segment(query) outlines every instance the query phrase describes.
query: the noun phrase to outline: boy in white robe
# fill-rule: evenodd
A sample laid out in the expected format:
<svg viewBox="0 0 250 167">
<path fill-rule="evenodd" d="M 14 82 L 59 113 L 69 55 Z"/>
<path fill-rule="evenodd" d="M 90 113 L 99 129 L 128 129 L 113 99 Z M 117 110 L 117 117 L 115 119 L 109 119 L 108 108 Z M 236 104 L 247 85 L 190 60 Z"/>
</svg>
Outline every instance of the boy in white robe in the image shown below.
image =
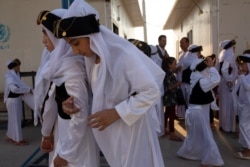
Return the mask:
<svg viewBox="0 0 250 167">
<path fill-rule="evenodd" d="M 233 91 L 234 107 L 238 112 L 239 118 L 239 142 L 242 146 L 242 149 L 236 153 L 236 157 L 243 159 L 250 159 L 250 109 L 249 111 L 250 105 L 250 76 L 249 72 L 250 66 L 250 54 L 243 54 L 242 56 L 238 56 L 237 58 L 239 69 L 239 76 L 237 80 L 237 82 Z"/>
<path fill-rule="evenodd" d="M 208 57 L 205 59 L 195 59 L 190 68 L 192 71 L 190 85 L 191 83 L 191 92 L 189 104 L 185 117 L 185 123 L 187 131 L 187 135 L 181 148 L 177 152 L 178 156 L 186 159 L 197 160 L 201 160 L 201 166 L 205 167 L 209 166 L 221 166 L 224 164 L 217 146 L 213 138 L 213 135 L 210 127 L 209 118 L 210 105 L 214 100 L 212 90 L 218 84 L 220 80 L 220 76 L 217 70 L 213 67 L 215 59 L 210 58 L 212 57 Z"/>
<path fill-rule="evenodd" d="M 71 46 L 74 52 L 82 54 L 85 58 L 86 68 L 88 76 L 88 80 L 90 81 L 93 95 L 92 110 L 92 114 L 89 118 L 89 126 L 91 126 L 96 140 L 100 148 L 111 167 L 163 167 L 164 165 L 157 135 L 156 128 L 160 128 L 154 105 L 160 97 L 160 86 L 163 82 L 164 72 L 153 62 L 132 44 L 128 41 L 116 35 L 111 31 L 98 23 L 98 15 L 97 11 L 83 0 L 75 0 L 71 5 L 64 17 L 56 26 L 55 33 L 60 39 L 64 37 Z M 66 100 L 63 106 L 66 113 L 72 113 L 76 111 L 70 107 L 74 104 L 70 100 Z"/>
</svg>

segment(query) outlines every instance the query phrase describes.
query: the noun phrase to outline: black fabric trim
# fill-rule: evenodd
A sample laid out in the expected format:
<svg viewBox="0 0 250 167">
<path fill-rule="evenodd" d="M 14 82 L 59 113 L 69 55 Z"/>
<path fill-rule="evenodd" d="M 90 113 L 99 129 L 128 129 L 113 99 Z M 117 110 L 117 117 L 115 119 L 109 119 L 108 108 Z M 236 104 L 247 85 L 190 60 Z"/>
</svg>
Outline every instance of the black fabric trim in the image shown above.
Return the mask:
<svg viewBox="0 0 250 167">
<path fill-rule="evenodd" d="M 213 94 L 212 96 L 212 92 L 211 90 L 207 92 L 205 92 L 201 89 L 200 84 L 200 82 L 198 81 L 192 90 L 190 97 L 189 103 L 192 104 L 198 104 L 202 105 L 204 104 L 208 104 L 214 101 Z"/>
<path fill-rule="evenodd" d="M 56 23 L 55 28 L 54 35 L 58 38 L 73 37 L 91 34 L 100 32 L 99 27 L 99 23 L 96 19 L 94 14 L 90 14 L 92 15 L 89 15 L 81 17 L 72 17 L 64 19 L 61 20 Z"/>
<path fill-rule="evenodd" d="M 65 86 L 65 83 L 64 83 L 60 86 L 56 86 L 56 95 L 55 99 L 57 103 L 58 111 L 59 116 L 63 119 L 71 119 L 70 115 L 67 114 L 63 112 L 62 106 L 62 102 L 66 100 L 66 99 L 70 97 L 67 93 Z"/>
<path fill-rule="evenodd" d="M 14 93 L 10 91 L 9 96 L 8 94 L 8 98 L 16 98 L 20 96 L 21 95 L 23 94 Z"/>
<path fill-rule="evenodd" d="M 250 58 L 243 55 L 241 57 L 241 55 L 237 57 L 237 61 L 240 63 L 250 63 Z"/>
<path fill-rule="evenodd" d="M 224 46 L 224 49 L 227 49 L 231 47 L 236 44 L 236 41 L 235 40 L 231 40 L 229 43 Z"/>
<path fill-rule="evenodd" d="M 55 21 L 56 23 L 56 21 L 61 19 L 61 18 L 53 14 L 48 11 L 41 11 L 37 19 L 37 24 L 39 25 L 41 24 L 46 27 L 49 31 L 53 32 L 53 27 Z"/>
</svg>

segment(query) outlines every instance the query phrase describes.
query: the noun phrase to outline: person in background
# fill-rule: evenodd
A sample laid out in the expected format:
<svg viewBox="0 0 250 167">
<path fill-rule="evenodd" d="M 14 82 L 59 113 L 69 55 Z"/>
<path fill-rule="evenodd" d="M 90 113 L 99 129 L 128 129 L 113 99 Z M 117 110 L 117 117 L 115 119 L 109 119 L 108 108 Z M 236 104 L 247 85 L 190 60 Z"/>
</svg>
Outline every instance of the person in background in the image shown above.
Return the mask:
<svg viewBox="0 0 250 167">
<path fill-rule="evenodd" d="M 50 52 L 50 59 L 47 68 L 43 70 L 42 74 L 45 79 L 53 82 L 49 91 L 49 97 L 46 101 L 42 117 L 43 121 L 42 126 L 42 141 L 41 146 L 43 150 L 48 151 L 47 149 L 52 149 L 55 144 L 53 159 L 50 165 L 54 167 L 69 166 L 67 167 L 85 166 L 98 167 L 100 162 L 99 157 L 99 150 L 94 139 L 91 129 L 88 125 L 88 117 L 90 113 L 90 100 L 91 96 L 89 92 L 89 88 L 86 75 L 85 64 L 83 57 L 78 55 L 74 55 L 69 45 L 64 40 L 56 38 L 53 34 L 53 23 L 58 20 L 65 14 L 66 10 L 64 9 L 57 9 L 50 11 L 41 11 L 37 18 L 37 22 L 42 25 L 42 30 L 44 35 L 43 40 L 44 44 Z M 65 114 L 62 110 L 62 101 L 70 96 L 74 96 L 75 105 L 81 110 L 78 113 L 69 115 Z M 53 134 L 55 138 L 53 145 Z M 50 141 L 51 145 L 47 145 Z"/>
<path fill-rule="evenodd" d="M 227 132 L 235 132 L 236 130 L 236 115 L 237 115 L 236 111 L 234 111 L 232 99 L 232 91 L 235 84 L 235 82 L 238 76 L 238 71 L 234 55 L 236 42 L 235 40 L 225 40 L 220 43 L 221 48 L 224 49 L 220 52 L 219 56 L 219 60 L 217 64 L 217 68 L 219 72 L 221 75 L 221 80 L 218 88 L 219 102 L 220 111 L 219 112 L 219 122 L 220 130 Z"/>
<path fill-rule="evenodd" d="M 182 82 L 182 67 L 183 59 L 184 55 L 188 52 L 188 48 L 190 45 L 189 39 L 187 37 L 183 37 L 182 39 L 181 37 L 180 43 L 180 47 L 182 51 L 180 52 L 177 63 L 176 74 L 177 81 Z M 176 114 L 177 118 L 181 118 L 184 119 L 185 117 L 186 106 L 184 105 L 178 105 L 176 108 Z M 183 93 L 185 90 L 185 88 L 183 84 L 181 84 L 180 87 Z"/>
<path fill-rule="evenodd" d="M 22 97 L 26 94 L 32 94 L 32 89 L 20 79 L 20 70 L 21 62 L 18 58 L 8 62 L 7 64 L 8 70 L 5 74 L 5 83 L 4 100 L 8 113 L 8 119 L 7 132 L 5 137 L 5 141 L 21 146 L 28 145 L 29 143 L 23 139 L 21 126 L 22 120 L 22 105 L 21 100 L 22 102 Z"/>
<path fill-rule="evenodd" d="M 190 83 L 191 91 L 189 105 L 186 111 L 185 120 L 185 124 L 187 131 L 187 135 L 185 139 L 183 144 L 177 153 L 178 156 L 186 159 L 197 160 L 201 160 L 201 167 L 216 166 L 221 166 L 224 164 L 217 146 L 214 140 L 209 121 L 209 113 L 211 104 L 214 100 L 212 90 L 215 86 L 219 84 L 220 80 L 220 76 L 214 65 L 215 60 L 210 57 L 205 58 L 207 59 L 198 59 L 194 60 L 190 67 L 192 71 Z"/>
<path fill-rule="evenodd" d="M 234 89 L 233 90 L 234 109 L 238 111 L 239 121 L 239 142 L 242 146 L 242 149 L 237 152 L 236 156 L 241 159 L 246 159 L 250 160 L 250 114 L 249 110 L 250 106 L 250 76 L 249 72 L 250 68 L 250 54 L 244 54 L 237 57 L 238 66 L 239 72 L 238 70 L 239 75 Z"/>
<path fill-rule="evenodd" d="M 175 141 L 183 141 L 180 137 L 175 134 L 174 122 L 175 116 L 175 112 L 177 101 L 177 94 L 176 96 L 177 89 L 181 89 L 179 87 L 181 84 L 181 82 L 177 80 L 174 73 L 176 70 L 176 59 L 173 57 L 167 57 L 163 59 L 162 68 L 165 72 L 166 74 L 164 80 L 164 85 L 163 83 L 164 90 L 163 103 L 165 107 L 165 128 L 166 134 L 169 134 L 169 139 Z M 168 132 L 167 130 L 167 126 L 169 130 Z M 168 127 L 167 125 L 168 123 Z"/>
<path fill-rule="evenodd" d="M 167 37 L 164 35 L 160 35 L 158 38 L 158 45 L 155 47 L 157 47 L 157 51 L 159 55 L 162 59 L 166 56 L 167 57 L 169 57 L 169 55 L 165 48 L 165 47 L 167 43 Z"/>
<path fill-rule="evenodd" d="M 189 103 L 190 89 L 190 77 L 192 72 L 190 68 L 191 65 L 193 61 L 194 61 L 200 57 L 201 55 L 201 51 L 203 50 L 202 46 L 194 44 L 193 44 L 188 47 L 188 51 L 184 56 L 181 63 L 182 81 L 182 87 L 184 98 L 186 102 L 187 107 Z"/>
<path fill-rule="evenodd" d="M 74 53 L 78 53 L 85 57 L 85 61 L 87 73 L 93 96 L 92 107 L 92 112 L 88 119 L 98 145 L 111 167 L 118 167 L 122 166 L 131 167 L 163 167 L 164 164 L 156 130 L 159 126 L 159 121 L 156 114 L 155 107 L 156 102 L 160 97 L 160 86 L 163 82 L 164 72 L 149 58 L 139 50 L 131 43 L 115 34 L 107 28 L 99 24 L 99 15 L 95 9 L 83 0 L 75 0 L 71 5 L 63 19 L 59 21 L 55 27 L 55 33 L 57 37 L 65 39 L 71 46 Z M 63 102 L 64 112 L 69 113 L 78 112 L 76 107 L 74 110 L 74 104 L 70 98 Z"/>
</svg>

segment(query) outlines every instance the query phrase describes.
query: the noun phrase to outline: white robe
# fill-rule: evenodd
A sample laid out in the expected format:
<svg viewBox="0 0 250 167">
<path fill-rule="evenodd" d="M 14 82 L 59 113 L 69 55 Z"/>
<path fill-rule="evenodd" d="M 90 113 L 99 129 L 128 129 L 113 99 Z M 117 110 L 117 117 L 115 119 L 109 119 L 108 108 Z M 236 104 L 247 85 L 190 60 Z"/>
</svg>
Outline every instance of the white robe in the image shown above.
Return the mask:
<svg viewBox="0 0 250 167">
<path fill-rule="evenodd" d="M 102 131 L 93 128 L 93 132 L 97 143 L 111 167 L 163 167 L 164 165 L 160 147 L 156 130 L 159 129 L 159 121 L 156 114 L 155 107 L 156 102 L 160 97 L 160 87 L 163 83 L 164 73 L 152 60 L 147 57 L 130 42 L 118 36 L 104 26 L 100 25 L 100 32 L 86 35 L 83 37 L 88 37 L 90 41 L 90 48 L 96 54 L 89 57 L 85 57 L 87 76 L 88 74 L 88 81 L 92 82 L 93 70 L 95 63 L 96 55 L 100 57 L 100 62 L 96 76 L 96 80 L 92 85 L 93 100 L 92 105 L 92 114 L 102 110 L 115 108 L 118 113 L 120 118 Z M 87 3 L 81 0 L 75 0 L 71 5 L 64 17 L 65 18 L 76 16 L 85 16 L 91 14 L 95 14 L 97 20 L 100 17 L 97 11 Z"/>
<path fill-rule="evenodd" d="M 164 108 L 162 98 L 160 98 L 157 102 L 155 108 L 156 106 L 156 110 L 160 125 L 160 129 L 158 133 L 158 136 L 163 136 L 165 133 L 165 123 L 164 112 Z M 151 51 L 151 58 L 161 69 L 162 63 L 162 59 L 159 55 L 157 51 L 157 50 L 156 46 L 150 45 Z M 161 97 L 163 96 L 164 92 L 163 84 L 162 83 L 161 92 Z"/>
<path fill-rule="evenodd" d="M 246 148 L 250 149 L 250 109 L 249 111 L 250 105 L 250 74 L 247 75 L 240 75 L 239 77 L 236 85 L 233 92 L 234 98 L 233 97 L 234 101 L 235 110 L 239 111 L 238 112 L 239 118 L 239 143 L 245 148 Z M 239 93 L 238 95 L 236 94 Z"/>
<path fill-rule="evenodd" d="M 186 106 L 184 105 L 177 105 L 176 108 L 176 115 L 179 117 L 184 118 L 185 116 Z M 187 53 L 185 52 L 181 52 L 180 56 L 179 57 L 178 64 L 177 62 L 177 67 L 181 67 L 181 69 L 183 65 L 183 61 L 184 55 Z M 176 76 L 178 81 L 182 81 L 182 71 L 178 71 Z M 180 87 L 182 91 L 182 92 L 186 92 L 185 89 L 185 82 L 184 84 L 182 83 Z"/>
<path fill-rule="evenodd" d="M 14 93 L 23 94 L 29 93 L 31 88 L 20 80 L 19 72 L 18 74 L 13 70 L 8 70 L 5 75 L 5 79 L 6 83 L 5 84 L 5 90 L 4 99 L 8 113 L 8 122 L 7 131 L 6 135 L 13 140 L 17 142 L 19 142 L 23 140 L 21 125 L 23 113 L 22 107 L 21 98 L 20 96 L 15 98 L 8 98 L 10 91 Z"/>
<path fill-rule="evenodd" d="M 181 148 L 177 151 L 178 156 L 188 159 L 195 160 L 201 160 L 203 165 L 209 165 L 220 166 L 224 164 L 217 146 L 214 140 L 212 132 L 210 127 L 209 118 L 210 104 L 200 105 L 193 104 L 189 104 L 189 108 L 186 111 L 185 119 L 185 123 L 187 131 L 187 135 Z M 215 68 L 211 67 L 208 71 L 210 77 L 205 77 L 198 72 L 193 72 L 191 75 L 191 88 L 193 88 L 196 83 L 199 82 L 201 87 L 204 92 L 211 90 L 218 84 L 220 80 L 220 76 Z"/>
<path fill-rule="evenodd" d="M 237 68 L 235 60 L 233 53 L 232 48 L 231 48 L 227 50 L 223 50 L 221 54 L 221 58 L 219 62 L 223 61 L 223 65 L 221 69 L 222 74 L 221 77 L 221 81 L 219 85 L 218 91 L 219 99 L 219 108 L 220 106 L 219 115 L 219 125 L 224 131 L 231 132 L 235 132 L 236 128 L 236 124 L 235 117 L 237 114 L 233 107 L 232 89 L 229 89 L 227 85 L 226 85 L 228 81 L 232 82 L 233 86 L 234 86 L 236 78 L 237 78 Z M 232 70 L 231 74 L 228 73 L 228 69 L 230 65 L 232 69 Z"/>
</svg>

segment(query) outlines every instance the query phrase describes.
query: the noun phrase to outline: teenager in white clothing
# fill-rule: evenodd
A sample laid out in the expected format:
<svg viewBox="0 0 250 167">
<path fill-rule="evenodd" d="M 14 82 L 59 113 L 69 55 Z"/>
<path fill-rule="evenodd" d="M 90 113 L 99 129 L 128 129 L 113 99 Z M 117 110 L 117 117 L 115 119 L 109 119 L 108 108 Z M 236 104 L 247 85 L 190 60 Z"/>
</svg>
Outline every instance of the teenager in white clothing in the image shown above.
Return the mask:
<svg viewBox="0 0 250 167">
<path fill-rule="evenodd" d="M 70 7 L 62 20 L 57 23 L 55 33 L 58 37 L 63 38 L 70 44 L 74 52 L 85 56 L 85 60 L 87 73 L 93 95 L 92 110 L 92 114 L 89 118 L 89 126 L 91 126 L 96 140 L 100 148 L 107 160 L 110 166 L 115 167 L 121 166 L 126 167 L 163 167 L 164 165 L 157 135 L 156 128 L 159 128 L 159 123 L 154 106 L 156 102 L 160 97 L 160 86 L 163 82 L 164 72 L 153 62 L 132 44 L 128 41 L 118 36 L 108 29 L 97 22 L 99 18 L 97 11 L 83 0 L 75 0 Z M 72 105 L 68 99 L 64 104 L 64 108 L 66 112 L 74 111 L 74 109 L 67 109 L 68 105 Z"/>
<path fill-rule="evenodd" d="M 239 142 L 242 146 L 241 150 L 236 153 L 237 157 L 243 159 L 250 159 L 250 110 L 249 112 L 250 104 L 250 73 L 249 75 L 250 67 L 250 54 L 243 54 L 242 56 L 238 56 L 237 59 L 238 64 L 239 68 L 239 77 L 237 80 L 237 82 L 233 91 L 234 103 L 235 110 L 239 111 L 238 112 L 239 118 Z"/>
<path fill-rule="evenodd" d="M 197 59 L 192 63 L 190 68 L 192 71 L 190 83 L 191 91 L 189 105 L 186 111 L 185 119 L 185 123 L 187 131 L 187 135 L 181 148 L 177 152 L 178 156 L 186 159 L 197 160 L 201 160 L 201 165 L 205 167 L 211 166 L 221 166 L 224 164 L 217 146 L 214 140 L 209 121 L 209 116 L 210 106 L 214 99 L 212 92 L 212 89 L 218 84 L 220 80 L 220 76 L 217 70 L 213 67 L 215 59 L 210 58 L 212 57 L 208 57 L 205 59 Z"/>
<path fill-rule="evenodd" d="M 56 39 L 52 32 L 53 32 L 53 23 L 65 14 L 65 10 L 61 9 L 56 9 L 50 12 L 48 11 L 42 11 L 38 17 L 38 23 L 42 25 L 44 36 L 44 43 L 50 52 L 50 59 L 47 68 L 42 71 L 42 76 L 46 79 L 53 82 L 50 89 L 48 98 L 45 104 L 42 116 L 43 121 L 42 126 L 42 131 L 43 137 L 41 146 L 45 150 L 53 148 L 53 139 L 50 135 L 54 135 L 57 137 L 54 144 L 55 145 L 53 159 L 50 166 L 59 167 L 63 166 L 72 167 L 84 167 L 88 166 L 95 167 L 99 167 L 99 152 L 90 127 L 87 126 L 88 122 L 87 119 L 90 113 L 90 103 L 89 99 L 91 95 L 89 93 L 89 86 L 88 86 L 84 60 L 82 56 L 74 55 L 69 45 L 64 40 Z M 75 97 L 74 101 L 77 107 L 81 108 L 79 113 L 68 115 L 62 111 L 62 101 L 70 96 L 74 96 Z M 47 145 L 49 141 L 52 145 Z M 56 132 L 53 132 L 54 128 Z"/>
</svg>

